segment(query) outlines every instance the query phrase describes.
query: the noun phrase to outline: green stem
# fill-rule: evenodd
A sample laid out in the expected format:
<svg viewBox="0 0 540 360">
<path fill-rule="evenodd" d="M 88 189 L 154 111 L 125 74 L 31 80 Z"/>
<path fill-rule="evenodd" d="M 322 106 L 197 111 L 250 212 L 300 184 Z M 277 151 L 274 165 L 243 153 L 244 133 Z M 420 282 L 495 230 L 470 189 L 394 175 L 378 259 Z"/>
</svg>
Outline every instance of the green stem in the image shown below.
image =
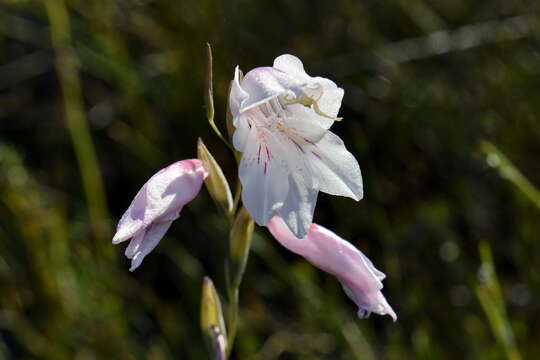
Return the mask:
<svg viewBox="0 0 540 360">
<path fill-rule="evenodd" d="M 228 314 L 228 338 L 227 353 L 230 355 L 232 351 L 238 326 L 239 306 L 239 291 L 248 259 L 252 239 L 254 223 L 246 209 L 242 207 L 238 212 L 230 232 L 229 241 L 229 249 L 226 266 L 226 282 L 229 301 Z"/>
<path fill-rule="evenodd" d="M 231 213 L 232 213 L 234 217 L 234 213 L 235 214 L 238 207 L 241 195 L 241 184 L 239 180 L 237 180 L 237 181 L 234 198 L 233 203 L 233 209 Z"/>
<path fill-rule="evenodd" d="M 229 302 L 227 317 L 227 339 L 226 356 L 228 360 L 231 355 L 237 331 L 238 324 L 239 304 L 239 289 L 247 260 L 253 229 L 253 221 L 249 216 L 245 210 L 237 211 L 240 202 L 241 192 L 241 184 L 238 180 L 236 187 L 232 210 L 229 214 L 229 250 L 226 267 L 226 279 Z M 213 97 L 213 75 L 212 52 L 211 46 L 207 42 L 207 54 L 206 59 L 207 73 L 205 99 L 208 122 L 217 135 L 231 151 L 237 163 L 240 161 L 240 153 L 236 152 L 233 147 L 222 134 L 214 122 L 215 112 Z"/>
<path fill-rule="evenodd" d="M 239 289 L 235 288 L 233 289 L 229 288 L 228 296 L 229 298 L 229 304 L 227 318 L 228 333 L 227 344 L 227 349 L 226 353 L 227 355 L 227 359 L 230 357 L 233 347 L 237 331 L 238 317 L 239 293 Z"/>
</svg>

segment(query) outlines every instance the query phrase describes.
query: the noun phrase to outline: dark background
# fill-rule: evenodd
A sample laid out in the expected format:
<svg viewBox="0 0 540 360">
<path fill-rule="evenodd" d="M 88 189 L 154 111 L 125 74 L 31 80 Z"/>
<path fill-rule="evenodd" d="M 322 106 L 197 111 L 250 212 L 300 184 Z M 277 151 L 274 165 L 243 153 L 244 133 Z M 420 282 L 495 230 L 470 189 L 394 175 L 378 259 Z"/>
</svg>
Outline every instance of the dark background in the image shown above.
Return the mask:
<svg viewBox="0 0 540 360">
<path fill-rule="evenodd" d="M 137 271 L 129 274 L 123 246 L 110 245 L 116 222 L 142 184 L 156 171 L 174 161 L 196 156 L 196 139 L 201 136 L 234 184 L 235 162 L 206 123 L 204 103 L 205 41 L 213 45 L 217 125 L 223 129 L 227 91 L 236 64 L 244 70 L 270 64 L 279 54 L 292 53 L 302 58 L 308 74 L 328 77 L 345 89 L 341 122 L 332 127 L 359 161 L 364 176 L 365 198 L 360 202 L 324 195 L 319 198 L 315 220 L 357 245 L 386 275 L 384 293 L 398 314 L 398 322 L 375 315 L 365 320 L 356 319 L 356 309 L 335 280 L 279 246 L 264 229 L 257 229 L 240 297 L 241 319 L 234 359 L 534 359 L 539 357 L 540 227 L 540 165 L 538 154 L 540 150 L 540 21 L 537 1 L 408 0 L 260 1 L 176 0 L 4 0 L 0 2 L 0 359 L 202 359 L 206 357 L 198 324 L 201 279 L 209 274 L 223 294 L 226 226 L 205 190 L 184 211 L 160 244 Z"/>
</svg>

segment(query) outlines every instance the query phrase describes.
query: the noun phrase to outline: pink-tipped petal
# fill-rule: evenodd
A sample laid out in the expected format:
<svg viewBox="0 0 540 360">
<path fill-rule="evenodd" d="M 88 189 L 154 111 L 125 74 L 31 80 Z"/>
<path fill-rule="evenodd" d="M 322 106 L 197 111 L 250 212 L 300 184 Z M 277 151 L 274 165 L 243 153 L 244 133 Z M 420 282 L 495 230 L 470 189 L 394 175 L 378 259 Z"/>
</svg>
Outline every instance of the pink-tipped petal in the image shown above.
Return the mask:
<svg viewBox="0 0 540 360">
<path fill-rule="evenodd" d="M 346 293 L 359 307 L 358 316 L 362 318 L 367 316 L 372 312 L 381 315 L 390 315 L 395 322 L 397 318 L 396 314 L 386 300 L 381 291 L 383 287 L 381 280 L 384 278 L 384 274 L 377 270 L 366 256 L 348 242 L 329 230 L 317 224 L 312 224 L 305 238 L 300 239 L 295 236 L 281 217 L 277 214 L 268 222 L 267 227 L 278 242 L 289 250 L 303 257 L 314 265 L 338 278 Z"/>
<path fill-rule="evenodd" d="M 139 266 L 143 259 L 157 244 L 163 236 L 173 220 L 177 218 L 182 207 L 189 202 L 199 193 L 204 179 L 208 174 L 199 159 L 190 159 L 176 162 L 159 171 L 148 180 L 137 194 L 128 209 L 124 214 L 118 224 L 117 231 L 112 240 L 114 245 L 127 240 L 132 239 L 125 252 L 126 256 L 132 260 L 132 270 Z"/>
</svg>

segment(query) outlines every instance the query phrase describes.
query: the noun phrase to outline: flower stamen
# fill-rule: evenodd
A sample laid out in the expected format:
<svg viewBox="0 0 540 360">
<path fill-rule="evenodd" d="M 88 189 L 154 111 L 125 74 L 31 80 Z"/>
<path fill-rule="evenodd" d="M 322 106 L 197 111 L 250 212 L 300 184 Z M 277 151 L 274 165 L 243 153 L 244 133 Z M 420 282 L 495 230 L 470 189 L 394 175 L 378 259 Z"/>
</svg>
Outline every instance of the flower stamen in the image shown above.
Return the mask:
<svg viewBox="0 0 540 360">
<path fill-rule="evenodd" d="M 335 121 L 340 121 L 344 119 L 341 117 L 334 117 L 327 114 L 320 110 L 319 106 L 316 100 L 308 96 L 304 95 L 304 96 L 294 99 L 286 98 L 285 96 L 285 103 L 286 105 L 295 104 L 300 104 L 313 109 L 315 113 L 321 116 Z"/>
</svg>

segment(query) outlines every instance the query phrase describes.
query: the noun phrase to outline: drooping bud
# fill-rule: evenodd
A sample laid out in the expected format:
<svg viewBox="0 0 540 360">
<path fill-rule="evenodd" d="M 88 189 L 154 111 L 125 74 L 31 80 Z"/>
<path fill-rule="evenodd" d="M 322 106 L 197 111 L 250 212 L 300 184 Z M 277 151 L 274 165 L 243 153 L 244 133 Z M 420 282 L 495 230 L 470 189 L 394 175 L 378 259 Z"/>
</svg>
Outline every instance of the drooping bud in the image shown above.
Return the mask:
<svg viewBox="0 0 540 360">
<path fill-rule="evenodd" d="M 178 218 L 181 209 L 199 193 L 203 180 L 208 174 L 200 159 L 189 159 L 176 162 L 161 170 L 150 178 L 143 186 L 137 194 L 119 222 L 112 243 L 117 244 L 127 240 L 131 240 L 125 252 L 126 257 L 132 260 L 130 271 L 135 270 L 149 253 L 154 249 L 165 234 L 173 221 Z"/>
<path fill-rule="evenodd" d="M 383 287 L 382 282 L 386 275 L 376 269 L 371 261 L 361 252 L 348 242 L 329 230 L 317 224 L 311 225 L 305 238 L 299 239 L 292 233 L 281 216 L 276 215 L 268 223 L 267 227 L 278 242 L 289 250 L 301 256 L 317 267 L 337 277 L 346 293 L 358 306 L 358 316 L 362 318 L 367 317 L 372 312 L 381 315 L 390 315 L 395 322 L 398 317 L 386 300 L 381 291 Z"/>
</svg>

